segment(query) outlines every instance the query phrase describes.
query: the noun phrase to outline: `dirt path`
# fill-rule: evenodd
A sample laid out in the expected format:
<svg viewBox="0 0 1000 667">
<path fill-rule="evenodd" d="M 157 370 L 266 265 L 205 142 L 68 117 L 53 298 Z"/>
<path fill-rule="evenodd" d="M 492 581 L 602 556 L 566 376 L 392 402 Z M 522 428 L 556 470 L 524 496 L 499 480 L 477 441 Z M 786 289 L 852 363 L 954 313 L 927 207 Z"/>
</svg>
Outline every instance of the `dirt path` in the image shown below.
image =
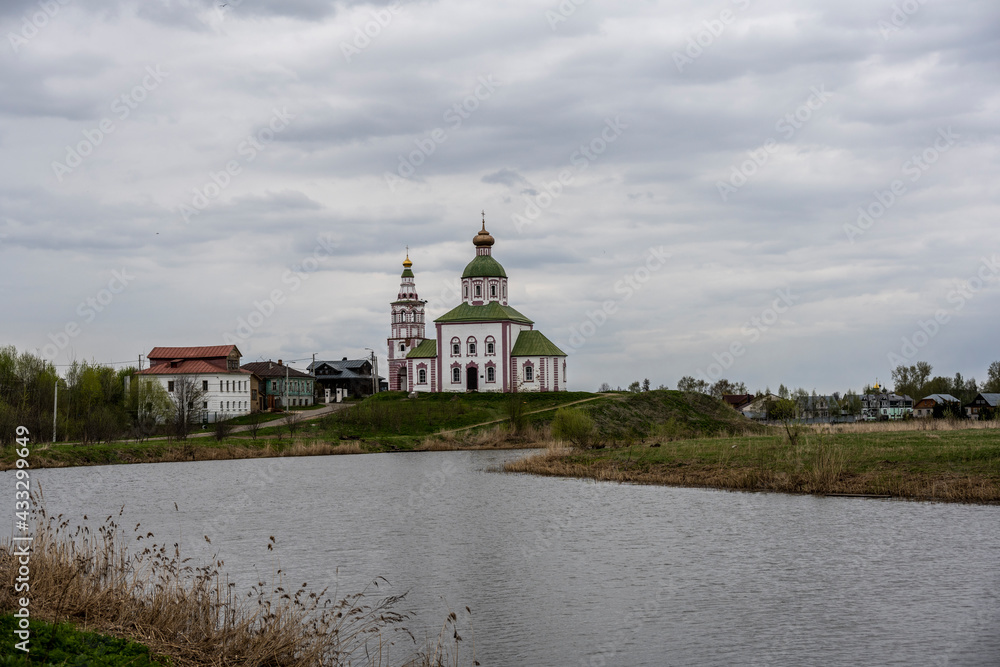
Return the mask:
<svg viewBox="0 0 1000 667">
<path fill-rule="evenodd" d="M 609 396 L 614 396 L 617 394 L 601 394 L 590 398 L 578 400 L 555 406 L 530 411 L 525 413 L 527 415 L 535 414 L 552 410 L 556 410 L 561 408 L 595 400 Z M 502 423 L 508 421 L 507 417 L 495 420 L 458 428 L 444 431 L 439 431 L 434 435 L 440 435 L 449 434 L 493 424 Z"/>
</svg>

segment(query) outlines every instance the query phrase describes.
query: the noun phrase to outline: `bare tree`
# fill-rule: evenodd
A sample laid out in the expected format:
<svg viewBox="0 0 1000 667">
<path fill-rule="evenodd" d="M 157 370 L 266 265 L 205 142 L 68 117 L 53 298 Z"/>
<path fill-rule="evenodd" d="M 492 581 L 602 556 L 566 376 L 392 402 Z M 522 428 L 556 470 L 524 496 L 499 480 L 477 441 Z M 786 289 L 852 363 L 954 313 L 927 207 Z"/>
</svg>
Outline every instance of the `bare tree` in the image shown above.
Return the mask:
<svg viewBox="0 0 1000 667">
<path fill-rule="evenodd" d="M 227 413 L 221 413 L 216 417 L 216 421 L 214 425 L 214 436 L 217 441 L 221 442 L 232 433 L 234 426 L 230 420 L 231 416 Z"/>
<path fill-rule="evenodd" d="M 288 411 L 285 423 L 290 438 L 293 438 L 301 425 L 302 419 L 303 417 L 301 412 L 293 411 Z"/>
<path fill-rule="evenodd" d="M 179 439 L 186 439 L 192 426 L 200 422 L 203 411 L 202 404 L 205 393 L 195 379 L 190 376 L 179 376 L 175 379 L 168 382 L 168 390 L 174 405 L 172 419 L 174 436 Z"/>
<path fill-rule="evenodd" d="M 258 410 L 254 410 L 248 417 L 247 430 L 250 434 L 252 439 L 256 440 L 257 436 L 264 421 L 264 416 L 262 412 Z"/>
</svg>

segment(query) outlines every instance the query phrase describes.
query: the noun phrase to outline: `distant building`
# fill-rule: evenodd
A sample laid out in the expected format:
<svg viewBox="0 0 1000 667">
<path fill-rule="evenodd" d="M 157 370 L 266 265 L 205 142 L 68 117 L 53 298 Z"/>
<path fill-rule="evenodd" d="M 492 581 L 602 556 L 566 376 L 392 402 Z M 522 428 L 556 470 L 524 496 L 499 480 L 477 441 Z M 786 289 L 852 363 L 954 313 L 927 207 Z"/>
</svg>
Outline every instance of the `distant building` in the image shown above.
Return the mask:
<svg viewBox="0 0 1000 667">
<path fill-rule="evenodd" d="M 279 359 L 276 363 L 269 360 L 264 362 L 255 362 L 244 364 L 242 368 L 253 373 L 259 377 L 261 381 L 262 394 L 260 404 L 262 409 L 285 409 L 292 407 L 313 405 L 315 401 L 315 379 L 310 375 L 287 366 Z"/>
<path fill-rule="evenodd" d="M 251 373 L 240 368 L 241 353 L 235 345 L 195 347 L 154 347 L 147 356 L 151 367 L 138 372 L 139 375 L 155 378 L 175 400 L 184 393 L 181 383 L 188 383 L 198 397 L 197 402 L 191 401 L 188 407 L 196 417 L 195 422 L 212 423 L 219 419 L 247 414 L 255 409 Z"/>
<path fill-rule="evenodd" d="M 735 409 L 735 410 L 740 411 L 754 400 L 754 394 L 741 394 L 737 395 L 723 395 L 721 400 Z"/>
<path fill-rule="evenodd" d="M 949 394 L 933 394 L 923 398 L 913 405 L 913 411 L 914 417 L 919 418 L 924 418 L 938 416 L 944 416 L 943 413 L 947 406 L 954 405 L 961 406 L 961 401 L 957 398 Z"/>
<path fill-rule="evenodd" d="M 978 419 L 984 414 L 984 409 L 989 411 L 994 419 L 997 418 L 997 411 L 1000 404 L 1000 393 L 980 393 L 969 403 L 964 406 L 967 416 L 972 419 Z"/>
<path fill-rule="evenodd" d="M 399 293 L 391 305 L 391 334 L 388 339 L 389 389 L 413 392 L 463 392 L 467 391 L 512 392 L 567 391 L 567 355 L 533 326 L 534 322 L 508 304 L 508 279 L 504 268 L 491 256 L 495 239 L 487 232 L 484 219 L 482 228 L 472 241 L 477 252 L 461 275 L 462 303 L 435 320 L 436 339 L 425 338 L 424 301 L 418 298 L 409 257 L 404 262 Z"/>
<path fill-rule="evenodd" d="M 337 389 L 343 389 L 347 396 L 370 396 L 373 392 L 374 384 L 372 363 L 370 359 L 359 359 L 351 360 L 344 357 L 339 361 L 326 360 L 313 362 L 307 367 L 314 378 L 320 394 L 325 396 L 325 390 L 329 389 L 334 396 Z"/>
<path fill-rule="evenodd" d="M 861 418 L 865 421 L 882 421 L 903 419 L 913 414 L 913 400 L 908 396 L 902 396 L 892 393 L 881 393 L 879 394 L 866 394 L 861 396 L 862 412 Z"/>
</svg>

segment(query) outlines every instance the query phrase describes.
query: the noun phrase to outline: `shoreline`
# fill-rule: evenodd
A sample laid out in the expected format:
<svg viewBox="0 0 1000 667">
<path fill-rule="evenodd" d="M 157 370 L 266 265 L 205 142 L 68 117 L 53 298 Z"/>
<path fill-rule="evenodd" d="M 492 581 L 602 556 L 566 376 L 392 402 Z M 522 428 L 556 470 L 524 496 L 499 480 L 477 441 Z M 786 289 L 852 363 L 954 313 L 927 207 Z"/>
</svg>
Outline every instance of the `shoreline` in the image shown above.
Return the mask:
<svg viewBox="0 0 1000 667">
<path fill-rule="evenodd" d="M 967 435 L 955 435 L 956 447 L 938 435 L 925 436 L 931 444 L 915 455 L 907 450 L 902 438 L 883 438 L 861 445 L 855 442 L 837 442 L 821 436 L 792 446 L 775 435 L 755 438 L 720 438 L 713 442 L 657 444 L 610 450 L 553 449 L 504 464 L 504 472 L 637 484 L 750 492 L 771 492 L 807 495 L 880 498 L 987 505 L 1000 505 L 1000 434 L 987 432 L 977 450 Z"/>
</svg>

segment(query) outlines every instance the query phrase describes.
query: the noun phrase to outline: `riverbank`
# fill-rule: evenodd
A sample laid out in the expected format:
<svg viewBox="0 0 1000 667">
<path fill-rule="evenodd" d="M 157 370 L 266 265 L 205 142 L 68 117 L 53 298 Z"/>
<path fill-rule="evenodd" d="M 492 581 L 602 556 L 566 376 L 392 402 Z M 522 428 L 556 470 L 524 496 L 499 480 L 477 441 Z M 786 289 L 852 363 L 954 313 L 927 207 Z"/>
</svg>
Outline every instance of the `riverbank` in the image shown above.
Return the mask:
<svg viewBox="0 0 1000 667">
<path fill-rule="evenodd" d="M 197 431 L 198 437 L 90 444 L 70 443 L 34 443 L 31 449 L 31 466 L 35 468 L 328 455 L 394 452 L 533 448 L 553 446 L 551 422 L 559 410 L 585 411 L 594 421 L 596 432 L 610 443 L 629 442 L 651 437 L 676 438 L 716 435 L 720 433 L 762 433 L 769 429 L 749 422 L 719 401 L 705 395 L 668 391 L 653 391 L 640 394 L 624 393 L 555 392 L 522 394 L 422 394 L 413 399 L 401 392 L 384 392 L 353 405 L 298 416 L 252 430 L 247 426 L 237 426 L 219 441 L 209 432 Z M 0 470 L 12 470 L 17 458 L 14 450 L 0 451 Z"/>
<path fill-rule="evenodd" d="M 255 667 L 334 666 L 356 664 L 377 666 L 442 667 L 458 664 L 458 616 L 452 612 L 445 621 L 440 635 L 421 644 L 406 627 L 405 595 L 382 594 L 380 577 L 367 590 L 350 594 L 282 581 L 280 568 L 275 581 L 261 581 L 249 591 L 234 591 L 217 557 L 199 567 L 182 556 L 178 545 L 159 544 L 155 536 L 138 525 L 130 531 L 119 525 L 121 512 L 94 529 L 85 523 L 72 529 L 65 516 L 50 517 L 38 505 L 32 513 L 31 584 L 30 604 L 14 590 L 24 562 L 16 543 L 9 538 L 0 544 L 0 628 L 7 630 L 6 648 L 0 652 L 0 665 L 29 664 L 28 656 L 12 648 L 14 625 L 28 634 L 21 638 L 30 652 L 30 663 L 193 667 L 199 665 Z M 274 536 L 260 539 L 262 554 L 277 548 Z M 11 614 L 26 611 L 31 621 L 26 631 Z"/>
<path fill-rule="evenodd" d="M 794 445 L 783 435 L 706 438 L 642 444 L 624 448 L 588 450 L 551 448 L 544 453 L 506 464 L 505 471 L 644 484 L 715 488 L 738 491 L 769 491 L 806 494 L 845 494 L 966 503 L 1000 503 L 1000 430 L 970 423 L 966 429 L 939 424 L 940 430 L 929 430 L 933 423 L 888 426 L 861 424 L 812 429 L 799 434 Z"/>
</svg>

